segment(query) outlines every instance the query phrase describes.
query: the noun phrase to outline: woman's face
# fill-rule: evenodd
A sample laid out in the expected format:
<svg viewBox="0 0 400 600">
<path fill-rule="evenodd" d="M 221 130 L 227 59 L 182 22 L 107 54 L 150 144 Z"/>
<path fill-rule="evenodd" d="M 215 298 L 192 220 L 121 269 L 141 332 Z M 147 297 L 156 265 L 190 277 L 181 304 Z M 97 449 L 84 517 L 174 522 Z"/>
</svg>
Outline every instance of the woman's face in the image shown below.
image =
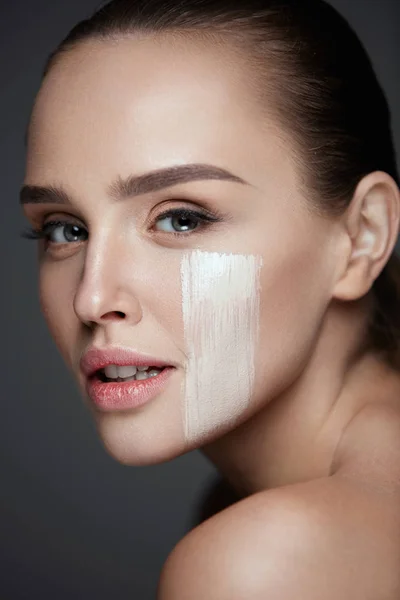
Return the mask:
<svg viewBox="0 0 400 600">
<path fill-rule="evenodd" d="M 26 215 L 35 228 L 60 219 L 70 225 L 55 227 L 48 243 L 39 242 L 40 299 L 46 322 L 93 415 L 101 439 L 111 455 L 128 465 L 162 462 L 215 439 L 251 417 L 293 381 L 310 358 L 330 296 L 336 261 L 334 223 L 307 212 L 289 150 L 277 124 L 253 99 L 245 69 L 231 52 L 192 40 L 173 42 L 168 37 L 121 40 L 117 42 L 85 42 L 63 57 L 46 78 L 38 94 L 32 116 L 24 184 L 64 189 L 67 204 L 36 202 L 23 205 Z M 157 358 L 175 367 L 157 396 L 140 406 L 126 410 L 102 410 L 87 397 L 80 359 L 89 346 L 123 346 Z M 152 186 L 140 185 L 123 199 L 115 199 L 108 188 L 114 181 L 192 163 L 230 171 L 232 179 L 207 176 L 177 183 L 160 175 Z M 167 210 L 193 210 L 219 220 L 202 220 L 186 216 L 162 216 Z"/>
</svg>

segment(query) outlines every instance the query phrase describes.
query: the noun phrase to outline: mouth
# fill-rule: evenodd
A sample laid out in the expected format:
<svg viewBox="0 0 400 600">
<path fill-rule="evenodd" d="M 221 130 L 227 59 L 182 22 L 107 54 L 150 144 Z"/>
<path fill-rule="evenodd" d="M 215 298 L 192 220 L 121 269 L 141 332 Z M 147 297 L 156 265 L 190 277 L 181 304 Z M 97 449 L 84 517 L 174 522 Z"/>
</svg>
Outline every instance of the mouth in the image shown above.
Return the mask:
<svg viewBox="0 0 400 600">
<path fill-rule="evenodd" d="M 137 367 L 136 372 L 127 374 L 127 376 L 118 376 L 115 372 L 111 373 L 114 376 L 107 376 L 105 368 L 99 369 L 89 378 L 89 380 L 102 382 L 105 383 L 126 382 L 135 381 L 142 381 L 156 377 L 168 367 L 162 367 L 150 366 L 148 367 Z M 110 371 L 108 368 L 107 373 L 110 374 Z"/>
<path fill-rule="evenodd" d="M 111 378 L 107 376 L 104 369 L 100 369 L 87 378 L 86 391 L 88 395 L 99 410 L 104 411 L 126 410 L 136 408 L 145 404 L 165 391 L 168 386 L 171 375 L 178 370 L 174 367 L 167 366 L 163 367 L 149 367 L 144 370 L 139 370 L 133 375 L 125 377 L 116 376 Z"/>
</svg>

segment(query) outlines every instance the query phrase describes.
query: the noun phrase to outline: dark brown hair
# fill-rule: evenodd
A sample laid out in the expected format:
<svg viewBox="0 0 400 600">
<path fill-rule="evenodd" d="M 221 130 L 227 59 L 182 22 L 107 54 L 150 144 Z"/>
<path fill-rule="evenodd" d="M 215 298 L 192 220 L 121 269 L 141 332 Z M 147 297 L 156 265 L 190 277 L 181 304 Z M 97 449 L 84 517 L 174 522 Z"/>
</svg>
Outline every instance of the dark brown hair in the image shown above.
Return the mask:
<svg viewBox="0 0 400 600">
<path fill-rule="evenodd" d="M 358 183 L 365 175 L 376 170 L 386 171 L 399 184 L 388 104 L 364 47 L 346 20 L 333 8 L 321 0 L 203 0 L 112 0 L 96 11 L 91 17 L 77 24 L 49 57 L 43 73 L 44 78 L 62 55 L 84 40 L 117 39 L 125 35 L 169 33 L 173 35 L 195 34 L 232 40 L 236 48 L 244 50 L 260 90 L 267 90 L 270 103 L 283 131 L 287 133 L 292 143 L 299 172 L 311 209 L 325 216 L 341 216 L 348 206 Z M 369 326 L 368 336 L 371 347 L 382 352 L 393 365 L 400 369 L 400 310 L 400 258 L 393 252 L 371 289 L 375 303 Z"/>
</svg>

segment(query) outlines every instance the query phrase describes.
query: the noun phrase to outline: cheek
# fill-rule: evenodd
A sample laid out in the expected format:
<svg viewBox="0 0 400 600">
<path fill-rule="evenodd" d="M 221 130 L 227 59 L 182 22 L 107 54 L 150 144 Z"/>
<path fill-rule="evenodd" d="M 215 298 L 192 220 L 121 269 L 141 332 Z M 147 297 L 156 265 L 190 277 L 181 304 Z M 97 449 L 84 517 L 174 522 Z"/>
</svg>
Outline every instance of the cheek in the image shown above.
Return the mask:
<svg viewBox="0 0 400 600">
<path fill-rule="evenodd" d="M 65 267 L 61 268 L 55 264 L 40 265 L 39 280 L 39 299 L 42 313 L 50 333 L 63 358 L 69 363 L 71 362 L 71 350 L 77 342 L 77 335 L 79 324 L 78 320 L 73 309 L 73 300 L 75 287 L 73 274 L 66 272 Z"/>
<path fill-rule="evenodd" d="M 196 251 L 183 258 L 181 267 L 182 289 L 182 300 L 185 346 L 187 355 L 186 374 L 183 393 L 184 401 L 183 415 L 185 439 L 190 443 L 204 441 L 210 434 L 232 427 L 244 412 L 252 397 L 254 378 L 254 358 L 258 339 L 259 321 L 259 279 L 262 260 L 258 256 L 231 255 Z"/>
<path fill-rule="evenodd" d="M 276 261 L 265 259 L 261 281 L 262 291 L 260 301 L 260 343 L 257 355 L 256 367 L 257 371 L 257 392 L 254 399 L 255 405 L 265 402 L 279 393 L 291 383 L 310 358 L 317 340 L 330 297 L 329 292 L 329 264 L 317 250 L 311 251 L 307 248 L 303 253 L 301 249 L 295 254 L 287 252 L 286 256 Z"/>
</svg>

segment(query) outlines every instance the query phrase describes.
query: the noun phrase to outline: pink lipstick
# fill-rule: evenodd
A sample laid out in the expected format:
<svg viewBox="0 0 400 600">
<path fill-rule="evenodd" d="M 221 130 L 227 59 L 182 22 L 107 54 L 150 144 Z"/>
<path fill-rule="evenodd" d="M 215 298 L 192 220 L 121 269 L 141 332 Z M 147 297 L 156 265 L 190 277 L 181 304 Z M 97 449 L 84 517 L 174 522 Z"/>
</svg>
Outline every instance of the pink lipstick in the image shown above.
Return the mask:
<svg viewBox="0 0 400 600">
<path fill-rule="evenodd" d="M 166 367 L 156 376 L 143 380 L 120 381 L 114 382 L 103 382 L 97 375 L 87 380 L 86 389 L 88 395 L 98 408 L 105 411 L 120 410 L 125 410 L 141 406 L 155 397 L 163 390 L 171 374 L 175 369 L 172 367 Z"/>
<path fill-rule="evenodd" d="M 168 364 L 161 359 L 138 353 L 129 349 L 114 346 L 102 349 L 93 347 L 88 350 L 80 361 L 80 367 L 86 378 L 86 392 L 95 405 L 102 411 L 126 410 L 142 406 L 163 391 L 172 373 L 177 368 L 173 365 Z M 131 366 L 136 367 L 136 374 L 132 376 L 128 376 L 126 381 L 115 379 L 118 372 L 109 365 L 122 366 Z M 108 373 L 112 370 L 114 379 L 108 380 L 104 368 Z M 151 376 L 145 374 L 144 367 L 149 367 L 148 371 Z M 141 378 L 136 380 L 137 375 Z"/>
</svg>

